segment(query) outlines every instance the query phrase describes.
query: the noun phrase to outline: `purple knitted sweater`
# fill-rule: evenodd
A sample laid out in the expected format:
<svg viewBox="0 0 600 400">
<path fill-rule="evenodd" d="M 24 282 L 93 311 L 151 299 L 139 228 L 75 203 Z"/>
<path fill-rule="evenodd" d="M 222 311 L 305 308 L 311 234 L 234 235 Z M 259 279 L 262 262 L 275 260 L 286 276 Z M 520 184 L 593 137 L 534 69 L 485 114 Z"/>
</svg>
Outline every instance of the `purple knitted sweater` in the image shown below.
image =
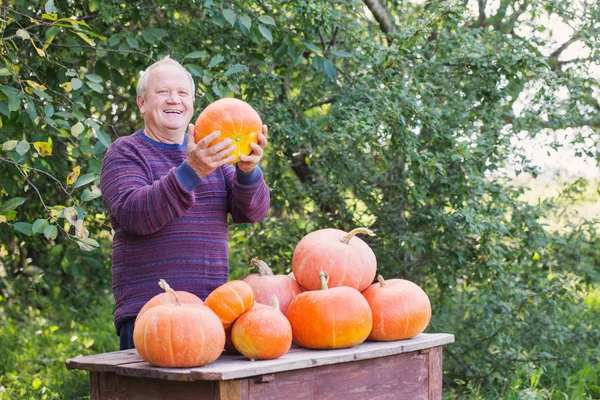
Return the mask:
<svg viewBox="0 0 600 400">
<path fill-rule="evenodd" d="M 230 165 L 222 166 L 202 180 L 186 162 L 187 136 L 183 144 L 167 144 L 154 141 L 140 130 L 129 136 L 119 138 L 109 147 L 102 166 L 100 185 L 104 202 L 109 209 L 111 223 L 114 231 L 112 269 L 113 289 L 116 302 L 114 320 L 117 332 L 123 319 L 135 317 L 143 305 L 151 298 L 162 291 L 157 284 L 160 278 L 164 279 L 176 290 L 190 291 L 204 300 L 209 293 L 228 279 L 228 236 L 227 213 L 231 214 L 234 222 L 258 222 L 266 216 L 270 203 L 270 193 L 259 167 L 247 174 Z"/>
</svg>

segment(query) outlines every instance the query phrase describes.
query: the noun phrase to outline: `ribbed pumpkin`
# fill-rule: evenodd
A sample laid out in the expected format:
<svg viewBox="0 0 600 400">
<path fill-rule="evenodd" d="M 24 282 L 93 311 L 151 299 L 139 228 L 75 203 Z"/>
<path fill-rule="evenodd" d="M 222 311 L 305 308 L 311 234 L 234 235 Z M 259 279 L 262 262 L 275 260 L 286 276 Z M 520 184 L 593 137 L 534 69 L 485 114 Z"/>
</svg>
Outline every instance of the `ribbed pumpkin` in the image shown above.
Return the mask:
<svg viewBox="0 0 600 400">
<path fill-rule="evenodd" d="M 144 305 L 138 314 L 136 320 L 145 312 L 149 309 L 156 306 L 160 305 L 169 304 L 175 304 L 175 296 L 168 292 L 169 286 L 164 279 L 159 280 L 159 285 L 165 292 L 156 295 L 147 302 Z M 175 292 L 180 303 L 185 304 L 203 304 L 203 301 L 197 296 L 189 292 L 183 291 L 175 291 Z"/>
<path fill-rule="evenodd" d="M 334 349 L 351 347 L 362 343 L 368 336 L 372 328 L 372 313 L 368 303 L 359 291 L 353 288 L 345 286 L 328 288 L 325 272 L 321 271 L 320 278 L 322 289 L 315 291 L 306 291 L 295 297 L 289 307 L 287 317 L 291 324 L 294 342 L 303 347 L 313 349 Z"/>
<path fill-rule="evenodd" d="M 324 270 L 330 278 L 328 287 L 349 286 L 361 291 L 372 284 L 376 274 L 377 264 L 375 255 L 371 248 L 361 239 L 355 235 L 359 233 L 375 236 L 373 232 L 365 228 L 357 228 L 348 233 L 338 229 L 329 228 L 311 232 L 302 238 L 294 250 L 292 261 L 292 268 L 295 279 L 304 290 L 318 290 L 321 285 L 319 281 L 319 271 Z"/>
<path fill-rule="evenodd" d="M 295 279 L 287 275 L 274 275 L 270 267 L 264 261 L 256 259 L 251 259 L 251 268 L 256 268 L 259 274 L 251 274 L 242 280 L 252 287 L 255 295 L 255 299 L 258 303 L 267 304 L 271 304 L 273 295 L 277 296 L 279 303 L 279 309 L 286 316 L 289 305 L 295 296 L 303 291 Z"/>
<path fill-rule="evenodd" d="M 149 309 L 139 316 L 134 327 L 133 338 L 137 350 L 141 357 L 152 365 L 163 367 L 190 367 L 203 366 L 216 360 L 223 351 L 225 340 L 225 333 L 221 322 L 216 314 L 206 306 L 199 304 L 183 304 L 178 301 L 175 291 L 170 288 L 166 289 L 175 299 L 175 303 L 155 306 Z"/>
<path fill-rule="evenodd" d="M 252 308 L 255 301 L 254 293 L 251 286 L 242 280 L 233 280 L 222 285 L 213 290 L 206 298 L 204 304 L 216 313 L 222 322 L 224 329 L 228 330 L 240 315 Z"/>
<path fill-rule="evenodd" d="M 373 314 L 373 328 L 367 339 L 377 341 L 392 341 L 412 338 L 424 331 L 430 321 L 432 312 L 429 297 L 418 285 L 410 281 L 402 279 L 394 279 L 384 280 L 380 274 L 377 282 L 373 284 L 362 293 L 369 304 Z"/>
<path fill-rule="evenodd" d="M 232 324 L 226 331 L 225 330 L 226 336 L 225 346 L 224 348 L 228 353 L 239 354 L 239 352 L 235 347 L 232 340 L 231 333 L 233 326 Z M 257 304 L 256 300 L 251 310 L 255 309 L 256 308 L 262 308 L 260 307 L 268 308 L 269 306 L 264 304 L 258 303 Z"/>
<path fill-rule="evenodd" d="M 220 136 L 211 145 L 227 138 L 231 138 L 236 147 L 233 154 L 237 157 L 231 164 L 238 162 L 240 155 L 249 155 L 252 151 L 250 144 L 251 142 L 258 143 L 258 136 L 262 131 L 262 121 L 258 113 L 247 103 L 241 100 L 233 98 L 223 98 L 210 104 L 204 109 L 196 120 L 194 134 L 196 143 L 203 138 L 215 131 L 220 131 Z"/>
<path fill-rule="evenodd" d="M 279 309 L 279 305 L 276 295 L 272 296 L 273 307 L 256 307 L 242 314 L 234 323 L 231 333 L 231 339 L 236 349 L 242 354 L 252 360 L 265 360 L 278 358 L 287 353 L 291 346 L 292 340 L 292 331 L 290 323 L 284 315 Z"/>
</svg>

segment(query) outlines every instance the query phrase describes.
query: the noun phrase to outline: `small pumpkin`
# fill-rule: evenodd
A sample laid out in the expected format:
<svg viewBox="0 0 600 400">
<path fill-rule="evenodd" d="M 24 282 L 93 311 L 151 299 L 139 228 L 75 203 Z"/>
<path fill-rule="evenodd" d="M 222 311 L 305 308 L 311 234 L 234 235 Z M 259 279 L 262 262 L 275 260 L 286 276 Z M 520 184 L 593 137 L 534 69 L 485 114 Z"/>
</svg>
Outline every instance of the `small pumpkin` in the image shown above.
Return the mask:
<svg viewBox="0 0 600 400">
<path fill-rule="evenodd" d="M 368 303 L 362 294 L 354 288 L 344 286 L 328 288 L 327 281 L 327 274 L 322 270 L 319 275 L 321 283 L 321 290 L 304 292 L 295 297 L 289 307 L 287 317 L 292 327 L 293 341 L 303 347 L 313 349 L 335 349 L 352 347 L 365 341 L 372 329 L 372 313 Z"/>
<path fill-rule="evenodd" d="M 417 285 L 410 281 L 402 279 L 393 279 L 385 280 L 379 274 L 377 283 L 373 284 L 362 293 L 369 304 L 373 314 L 373 328 L 367 339 L 377 341 L 389 341 L 409 339 L 423 332 L 429 323 L 432 314 L 430 301 L 426 293 Z"/>
<path fill-rule="evenodd" d="M 169 293 L 169 286 L 164 279 L 159 280 L 159 285 L 165 292 L 158 294 L 153 297 L 147 302 L 144 305 L 137 315 L 136 320 L 144 313 L 149 309 L 156 306 L 160 305 L 169 304 L 175 304 L 175 296 Z M 175 292 L 180 303 L 185 304 L 203 304 L 203 301 L 197 296 L 189 292 L 183 291 L 175 291 Z"/>
<path fill-rule="evenodd" d="M 319 277 L 319 271 L 325 271 L 329 277 L 329 287 L 348 286 L 361 291 L 368 287 L 373 281 L 376 275 L 377 263 L 375 254 L 366 242 L 355 235 L 360 234 L 366 234 L 370 236 L 376 236 L 373 232 L 365 228 L 358 228 L 348 232 L 337 229 L 328 228 L 311 232 L 302 238 L 294 250 L 292 261 L 292 268 L 294 276 L 297 281 L 304 290 L 318 290 L 320 286 Z"/>
<path fill-rule="evenodd" d="M 251 274 L 242 280 L 249 284 L 252 288 L 254 292 L 256 302 L 264 304 L 270 304 L 272 300 L 272 296 L 277 296 L 279 303 L 279 309 L 286 316 L 289 305 L 295 296 L 302 292 L 300 285 L 291 277 L 287 275 L 274 275 L 270 267 L 264 261 L 256 259 L 251 259 L 251 268 L 256 268 L 259 274 Z"/>
<path fill-rule="evenodd" d="M 175 298 L 174 303 L 160 305 L 150 308 L 138 318 L 134 327 L 133 338 L 136 349 L 142 358 L 153 365 L 163 367 L 192 367 L 203 366 L 216 360 L 222 353 L 225 341 L 225 333 L 221 322 L 216 314 L 206 306 L 199 304 L 186 304 L 180 303 L 175 292 L 170 288 L 166 288 L 167 292 Z"/>
<path fill-rule="evenodd" d="M 252 287 L 247 283 L 241 280 L 234 280 L 225 283 L 212 291 L 205 300 L 204 304 L 216 313 L 222 322 L 224 329 L 229 330 L 236 319 L 245 312 L 251 309 L 255 301 L 255 297 Z"/>
<path fill-rule="evenodd" d="M 281 357 L 289 351 L 292 341 L 292 331 L 290 323 L 284 315 L 279 309 L 279 303 L 276 295 L 272 296 L 273 307 L 256 307 L 242 314 L 234 323 L 231 333 L 231 339 L 236 349 L 242 354 L 252 360 L 267 360 Z"/>
<path fill-rule="evenodd" d="M 227 138 L 231 138 L 236 147 L 233 153 L 236 158 L 231 164 L 238 162 L 240 155 L 249 155 L 252 151 L 250 143 L 258 143 L 258 136 L 262 131 L 262 121 L 257 111 L 247 103 L 242 100 L 233 98 L 222 98 L 210 104 L 201 112 L 196 121 L 194 133 L 196 143 L 203 138 L 215 131 L 220 131 L 220 135 L 211 145 L 219 142 Z"/>
</svg>

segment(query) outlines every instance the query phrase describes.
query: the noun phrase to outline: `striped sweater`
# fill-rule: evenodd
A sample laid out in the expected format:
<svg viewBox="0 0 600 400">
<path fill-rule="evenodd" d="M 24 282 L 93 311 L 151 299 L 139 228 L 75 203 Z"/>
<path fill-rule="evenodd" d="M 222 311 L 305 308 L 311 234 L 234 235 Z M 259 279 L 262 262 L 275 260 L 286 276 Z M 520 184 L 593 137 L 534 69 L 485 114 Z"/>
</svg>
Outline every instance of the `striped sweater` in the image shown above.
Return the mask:
<svg viewBox="0 0 600 400">
<path fill-rule="evenodd" d="M 114 231 L 112 269 L 113 288 L 116 304 L 114 320 L 117 333 L 123 320 L 134 317 L 148 300 L 161 291 L 157 280 L 164 279 L 176 290 L 190 291 L 203 299 L 214 289 L 227 281 L 229 272 L 228 259 L 228 236 L 227 213 L 236 223 L 261 221 L 266 215 L 270 204 L 270 194 L 259 166 L 249 173 L 245 173 L 230 165 L 220 167 L 202 180 L 186 162 L 187 136 L 183 144 L 167 144 L 154 141 L 140 130 L 129 136 L 118 138 L 109 148 L 102 165 L 100 184 L 104 202 L 109 210 L 111 223 Z"/>
</svg>

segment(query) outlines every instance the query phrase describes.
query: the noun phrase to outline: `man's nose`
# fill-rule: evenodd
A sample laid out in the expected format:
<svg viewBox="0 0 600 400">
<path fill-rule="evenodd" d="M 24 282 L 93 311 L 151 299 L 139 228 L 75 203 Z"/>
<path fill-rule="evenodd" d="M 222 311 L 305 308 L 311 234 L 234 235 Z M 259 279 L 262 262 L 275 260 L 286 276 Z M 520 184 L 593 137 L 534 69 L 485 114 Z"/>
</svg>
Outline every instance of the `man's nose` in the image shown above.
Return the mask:
<svg viewBox="0 0 600 400">
<path fill-rule="evenodd" d="M 182 100 L 181 99 L 177 91 L 171 91 L 170 90 L 169 95 L 167 100 L 172 103 L 178 103 Z"/>
</svg>

